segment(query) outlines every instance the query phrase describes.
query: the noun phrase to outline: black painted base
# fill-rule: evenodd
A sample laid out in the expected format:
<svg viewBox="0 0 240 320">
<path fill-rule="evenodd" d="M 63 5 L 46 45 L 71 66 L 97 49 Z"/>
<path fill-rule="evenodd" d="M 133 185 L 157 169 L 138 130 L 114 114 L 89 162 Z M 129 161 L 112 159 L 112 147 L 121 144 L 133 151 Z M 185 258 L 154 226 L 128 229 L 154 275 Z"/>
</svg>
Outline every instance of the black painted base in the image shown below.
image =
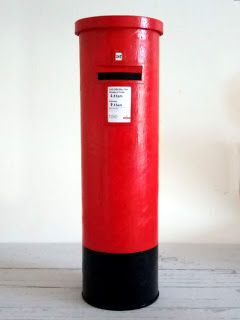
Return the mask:
<svg viewBox="0 0 240 320">
<path fill-rule="evenodd" d="M 159 294 L 158 289 L 158 248 L 157 246 L 149 250 L 135 253 L 121 254 L 117 254 L 97 252 L 84 247 L 83 248 L 83 298 L 89 304 L 99 308 L 113 310 L 128 310 L 141 308 L 150 305 L 157 299 Z"/>
</svg>

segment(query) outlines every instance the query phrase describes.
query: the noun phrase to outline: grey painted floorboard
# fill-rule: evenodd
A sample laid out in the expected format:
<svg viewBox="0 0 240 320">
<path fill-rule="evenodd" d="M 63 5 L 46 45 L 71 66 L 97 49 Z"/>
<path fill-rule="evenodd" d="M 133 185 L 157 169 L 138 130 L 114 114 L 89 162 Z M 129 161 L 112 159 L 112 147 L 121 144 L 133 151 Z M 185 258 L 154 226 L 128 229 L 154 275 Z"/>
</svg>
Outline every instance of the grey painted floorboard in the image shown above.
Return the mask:
<svg viewBox="0 0 240 320">
<path fill-rule="evenodd" d="M 100 310 L 87 305 L 81 298 L 81 244 L 0 244 L 0 320 L 25 320 L 54 319 L 58 320 L 85 319 L 130 319 L 147 319 L 208 320 L 223 319 L 240 320 L 240 245 L 215 245 L 161 244 L 159 252 L 159 278 L 160 296 L 156 303 L 146 308 L 132 311 L 119 312 Z"/>
</svg>

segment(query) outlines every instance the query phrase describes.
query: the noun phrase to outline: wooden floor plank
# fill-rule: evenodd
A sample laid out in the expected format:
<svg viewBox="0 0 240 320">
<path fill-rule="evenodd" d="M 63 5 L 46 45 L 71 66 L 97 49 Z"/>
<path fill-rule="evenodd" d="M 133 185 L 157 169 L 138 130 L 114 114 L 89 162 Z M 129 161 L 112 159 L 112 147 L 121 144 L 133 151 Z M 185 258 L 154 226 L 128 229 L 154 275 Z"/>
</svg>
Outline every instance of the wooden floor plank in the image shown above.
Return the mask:
<svg viewBox="0 0 240 320">
<path fill-rule="evenodd" d="M 158 320 L 209 320 L 207 319 L 216 320 L 239 320 L 240 309 L 185 309 L 187 308 L 179 309 L 161 309 L 152 307 L 135 311 L 113 312 L 114 311 L 94 310 L 90 307 L 81 305 L 74 308 L 63 307 L 53 308 L 26 307 L 1 310 L 1 319 L 8 320 L 67 320 L 71 319 L 78 320 L 78 319 L 85 320 L 119 320 L 121 319 L 134 320 L 138 319 L 143 320 L 151 319 Z"/>
<path fill-rule="evenodd" d="M 82 274 L 80 269 L 0 269 L 0 287 L 25 287 L 68 288 L 81 288 L 82 278 Z M 170 269 L 159 269 L 159 284 L 160 288 L 171 287 L 175 287 L 188 288 L 192 287 L 199 288 L 240 288 L 240 272 L 230 269 L 212 269 L 188 270 L 180 269 L 176 270 Z"/>
</svg>

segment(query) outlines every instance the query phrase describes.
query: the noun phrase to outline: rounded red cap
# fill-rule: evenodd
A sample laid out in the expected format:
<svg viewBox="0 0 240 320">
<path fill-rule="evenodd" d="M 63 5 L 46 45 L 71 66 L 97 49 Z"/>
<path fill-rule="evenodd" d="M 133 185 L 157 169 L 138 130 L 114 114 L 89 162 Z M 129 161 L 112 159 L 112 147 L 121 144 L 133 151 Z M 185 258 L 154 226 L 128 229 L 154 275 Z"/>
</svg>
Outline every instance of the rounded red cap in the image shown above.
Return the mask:
<svg viewBox="0 0 240 320">
<path fill-rule="evenodd" d="M 99 16 L 84 18 L 76 21 L 75 26 L 75 33 L 78 37 L 81 32 L 92 29 L 105 28 L 130 28 L 145 29 L 157 31 L 161 36 L 163 33 L 163 23 L 159 20 L 153 18 L 142 16 L 130 16 L 117 15 L 113 16 Z"/>
</svg>

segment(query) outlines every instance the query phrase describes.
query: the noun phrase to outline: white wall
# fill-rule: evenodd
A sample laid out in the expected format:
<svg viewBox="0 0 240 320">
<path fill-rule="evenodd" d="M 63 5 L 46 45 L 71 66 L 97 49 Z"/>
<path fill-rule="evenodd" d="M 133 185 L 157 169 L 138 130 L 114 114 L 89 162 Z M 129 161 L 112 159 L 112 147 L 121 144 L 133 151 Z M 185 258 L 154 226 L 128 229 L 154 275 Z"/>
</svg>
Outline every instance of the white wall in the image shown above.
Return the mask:
<svg viewBox="0 0 240 320">
<path fill-rule="evenodd" d="M 200 1 L 186 0 L 122 0 L 118 2 L 111 0 L 64 0 L 37 1 L 33 0 L 0 0 L 0 241 L 39 242 L 81 241 L 80 160 L 78 40 L 74 35 L 74 21 L 81 17 L 106 14 L 131 14 L 152 16 L 163 20 L 165 24 L 165 34 L 161 39 L 161 116 L 160 211 L 160 241 L 174 242 L 240 242 L 240 205 L 239 192 L 240 170 L 240 1 L 226 0 L 204 0 Z"/>
</svg>

